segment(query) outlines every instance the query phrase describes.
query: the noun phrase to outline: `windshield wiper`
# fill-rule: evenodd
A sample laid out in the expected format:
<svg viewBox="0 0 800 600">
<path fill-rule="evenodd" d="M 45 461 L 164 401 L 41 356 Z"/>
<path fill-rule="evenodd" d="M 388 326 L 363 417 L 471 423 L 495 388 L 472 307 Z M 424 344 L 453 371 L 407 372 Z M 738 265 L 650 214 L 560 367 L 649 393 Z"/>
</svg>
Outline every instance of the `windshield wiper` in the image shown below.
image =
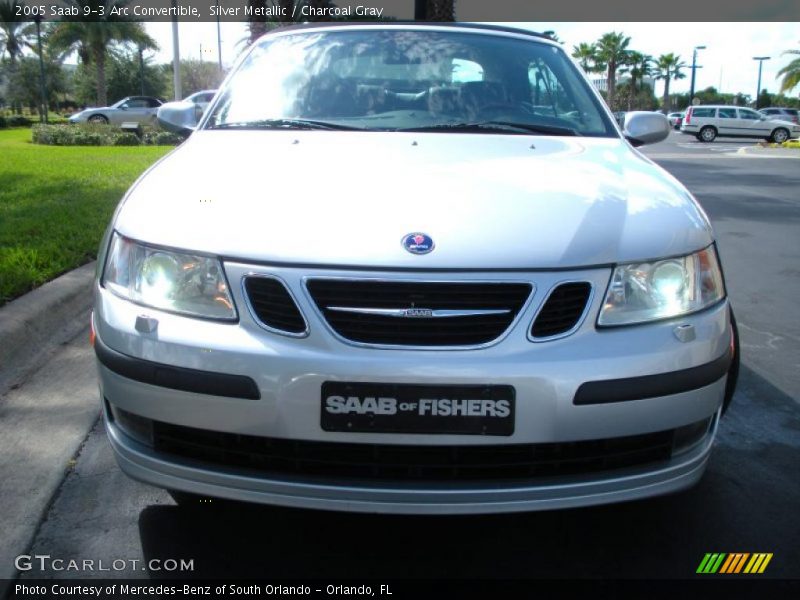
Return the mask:
<svg viewBox="0 0 800 600">
<path fill-rule="evenodd" d="M 444 123 L 433 125 L 398 129 L 396 131 L 420 132 L 437 131 L 468 132 L 503 132 L 532 133 L 559 136 L 578 136 L 582 135 L 576 130 L 571 128 L 539 124 L 531 124 L 502 121 L 487 121 L 483 122 Z"/>
<path fill-rule="evenodd" d="M 303 119 L 279 118 L 267 119 L 233 122 L 226 122 L 209 126 L 209 129 L 292 129 L 315 130 L 359 130 L 360 128 L 323 121 Z"/>
</svg>

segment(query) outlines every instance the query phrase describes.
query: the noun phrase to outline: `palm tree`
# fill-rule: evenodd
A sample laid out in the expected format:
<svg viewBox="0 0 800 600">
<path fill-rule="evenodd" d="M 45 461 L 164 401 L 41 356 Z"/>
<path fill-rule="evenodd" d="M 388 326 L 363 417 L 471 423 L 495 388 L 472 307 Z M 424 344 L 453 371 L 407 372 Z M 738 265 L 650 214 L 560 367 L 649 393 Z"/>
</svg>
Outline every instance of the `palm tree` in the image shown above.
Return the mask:
<svg viewBox="0 0 800 600">
<path fill-rule="evenodd" d="M 596 70 L 595 66 L 596 54 L 596 45 L 582 42 L 576 46 L 573 46 L 572 57 L 577 60 L 584 71 L 588 73 Z"/>
<path fill-rule="evenodd" d="M 618 67 L 626 63 L 629 52 L 627 49 L 630 42 L 630 37 L 620 32 L 611 32 L 603 35 L 596 44 L 596 50 L 595 61 L 599 70 L 607 69 L 607 102 L 612 111 L 614 108 L 614 98 L 616 83 L 616 76 Z"/>
<path fill-rule="evenodd" d="M 101 14 L 100 7 L 104 7 L 103 16 L 79 17 L 75 20 L 65 21 L 58 23 L 49 39 L 49 44 L 55 49 L 59 49 L 66 53 L 76 51 L 82 63 L 95 66 L 96 73 L 96 100 L 99 107 L 108 105 L 106 78 L 106 61 L 109 49 L 114 44 L 134 44 L 143 49 L 158 49 L 157 43 L 145 32 L 143 24 L 122 19 L 118 16 L 110 14 L 113 8 L 124 8 L 131 0 L 63 0 L 66 4 L 78 8 L 80 16 L 86 13 L 93 15 Z"/>
<path fill-rule="evenodd" d="M 14 82 L 17 69 L 17 61 L 21 57 L 25 47 L 32 47 L 35 29 L 32 23 L 23 21 L 23 17 L 19 16 L 17 7 L 23 4 L 18 0 L 1 0 L 0 5 L 0 58 L 8 54 L 8 82 Z M 14 112 L 21 113 L 21 107 L 18 102 L 13 102 Z"/>
<path fill-rule="evenodd" d="M 17 7 L 23 4 L 18 0 L 1 0 L 0 5 L 0 56 L 7 54 L 9 59 L 9 63 L 13 66 L 22 54 L 24 47 L 30 47 L 34 33 L 33 25 L 17 14 Z"/>
<path fill-rule="evenodd" d="M 636 51 L 630 51 L 627 62 L 624 67 L 626 72 L 629 73 L 632 87 L 636 92 L 641 91 L 641 85 L 636 85 L 642 83 L 643 79 L 652 74 L 652 68 L 653 56 Z"/>
<path fill-rule="evenodd" d="M 688 66 L 682 61 L 679 56 L 673 53 L 669 53 L 660 56 L 657 60 L 656 65 L 656 78 L 665 82 L 665 86 L 663 100 L 663 111 L 668 114 L 671 108 L 669 95 L 670 81 L 685 78 L 685 74 L 681 71 Z"/>
<path fill-rule="evenodd" d="M 783 77 L 781 84 L 781 92 L 788 92 L 800 84 L 800 58 L 795 58 L 782 68 L 781 68 L 777 75 Z M 782 54 L 800 55 L 800 50 L 788 50 Z"/>
</svg>

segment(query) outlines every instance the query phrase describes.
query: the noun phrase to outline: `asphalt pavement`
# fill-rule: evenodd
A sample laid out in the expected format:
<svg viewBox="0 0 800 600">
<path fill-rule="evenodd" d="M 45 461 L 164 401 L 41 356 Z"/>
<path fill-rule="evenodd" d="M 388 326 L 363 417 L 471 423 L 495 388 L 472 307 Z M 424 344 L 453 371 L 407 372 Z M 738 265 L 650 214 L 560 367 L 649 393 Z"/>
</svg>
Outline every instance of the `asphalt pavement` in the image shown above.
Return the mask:
<svg viewBox="0 0 800 600">
<path fill-rule="evenodd" d="M 725 140 L 708 145 L 675 133 L 670 139 L 643 151 L 687 185 L 707 211 L 716 230 L 730 294 L 742 337 L 742 370 L 734 403 L 722 422 L 715 450 L 704 479 L 692 490 L 660 498 L 594 508 L 496 516 L 422 517 L 348 514 L 215 502 L 188 509 L 177 507 L 165 492 L 130 480 L 117 469 L 101 423 L 97 422 L 73 460 L 26 553 L 66 558 L 125 560 L 125 568 L 95 575 L 160 578 L 172 575 L 146 566 L 151 559 L 193 559 L 194 571 L 180 576 L 301 577 L 452 577 L 691 578 L 706 552 L 774 552 L 774 557 L 763 577 L 800 579 L 800 332 L 795 306 L 800 292 L 800 152 L 771 158 L 739 152 L 753 143 Z M 61 385 L 45 367 L 11 394 L 52 393 Z M 85 406 L 98 406 L 95 381 L 76 381 L 69 394 L 82 396 Z M 93 576 L 86 572 L 49 570 L 22 572 L 21 578 Z M 65 347 L 81 372 L 93 369 L 91 352 Z"/>
</svg>

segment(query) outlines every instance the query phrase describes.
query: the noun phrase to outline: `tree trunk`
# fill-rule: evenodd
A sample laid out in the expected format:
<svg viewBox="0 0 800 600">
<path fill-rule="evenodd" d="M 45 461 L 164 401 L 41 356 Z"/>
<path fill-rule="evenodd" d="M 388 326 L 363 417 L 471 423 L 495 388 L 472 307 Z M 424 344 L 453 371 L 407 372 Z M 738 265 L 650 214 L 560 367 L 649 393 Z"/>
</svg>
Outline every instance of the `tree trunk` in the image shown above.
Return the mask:
<svg viewBox="0 0 800 600">
<path fill-rule="evenodd" d="M 278 0 L 278 5 L 283 9 L 282 14 L 278 19 L 279 21 L 284 22 L 292 22 L 293 20 L 294 0 Z"/>
<path fill-rule="evenodd" d="M 614 110 L 615 83 L 616 69 L 616 64 L 612 61 L 608 63 L 607 82 L 607 102 L 610 110 Z"/>
<path fill-rule="evenodd" d="M 668 114 L 670 111 L 669 90 L 670 84 L 670 78 L 666 76 L 665 81 L 665 86 L 663 104 L 664 113 Z"/>
<path fill-rule="evenodd" d="M 251 44 L 267 31 L 266 17 L 262 15 L 254 15 L 248 16 L 249 40 Z M 259 9 L 262 13 L 266 8 L 266 0 L 248 0 L 247 5 L 254 9 Z"/>
<path fill-rule="evenodd" d="M 93 47 L 93 58 L 96 69 L 96 93 L 98 106 L 103 107 L 108 106 L 106 76 L 106 54 L 105 47 L 101 46 Z"/>
</svg>

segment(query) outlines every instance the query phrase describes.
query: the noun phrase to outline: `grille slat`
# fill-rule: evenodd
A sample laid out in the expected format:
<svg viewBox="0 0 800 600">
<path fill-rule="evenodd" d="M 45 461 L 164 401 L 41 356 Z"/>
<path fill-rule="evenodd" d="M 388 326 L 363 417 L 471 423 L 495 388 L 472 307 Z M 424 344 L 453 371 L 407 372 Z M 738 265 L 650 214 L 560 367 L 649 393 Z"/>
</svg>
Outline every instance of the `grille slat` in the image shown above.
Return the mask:
<svg viewBox="0 0 800 600">
<path fill-rule="evenodd" d="M 246 277 L 245 282 L 245 289 L 254 312 L 260 321 L 271 328 L 293 334 L 303 334 L 306 329 L 306 323 L 296 304 L 282 282 L 276 279 L 268 277 Z"/>
<path fill-rule="evenodd" d="M 673 430 L 629 437 L 560 443 L 465 446 L 416 446 L 302 441 L 223 433 L 154 422 L 154 437 L 156 450 L 182 457 L 230 467 L 240 467 L 274 475 L 309 475 L 334 479 L 345 477 L 382 480 L 455 481 L 495 480 L 593 473 L 668 460 L 671 456 Z"/>
<path fill-rule="evenodd" d="M 329 324 L 340 336 L 355 342 L 379 345 L 400 345 L 430 347 L 478 345 L 488 343 L 498 338 L 508 329 L 524 306 L 533 286 L 526 283 L 484 282 L 395 282 L 389 281 L 312 279 L 306 284 L 313 300 Z M 406 309 L 411 308 L 422 308 L 434 310 L 480 310 L 505 309 L 510 312 L 500 315 L 481 315 L 440 318 L 401 318 L 389 316 L 327 310 L 330 307 Z"/>
<path fill-rule="evenodd" d="M 531 335 L 535 338 L 543 338 L 561 334 L 569 331 L 577 325 L 585 309 L 591 293 L 591 284 L 587 282 L 572 282 L 560 284 L 552 291 L 536 318 L 531 329 Z"/>
</svg>

